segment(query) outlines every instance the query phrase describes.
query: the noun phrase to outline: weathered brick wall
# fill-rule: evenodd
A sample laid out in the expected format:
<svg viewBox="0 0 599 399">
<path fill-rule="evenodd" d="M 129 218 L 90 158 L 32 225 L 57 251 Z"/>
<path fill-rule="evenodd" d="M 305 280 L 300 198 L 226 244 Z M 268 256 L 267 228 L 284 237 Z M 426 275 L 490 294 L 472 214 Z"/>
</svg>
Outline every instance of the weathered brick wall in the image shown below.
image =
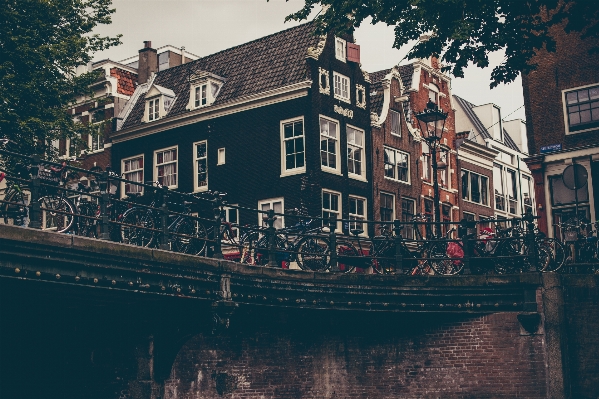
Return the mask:
<svg viewBox="0 0 599 399">
<path fill-rule="evenodd" d="M 210 398 L 461 398 L 546 398 L 544 353 L 542 336 L 521 336 L 516 314 L 495 314 L 486 316 L 392 315 L 361 314 L 359 320 L 348 314 L 267 314 L 257 312 L 233 317 L 231 329 L 223 336 L 204 334 L 195 336 L 184 345 L 174 364 L 170 380 L 165 381 L 165 399 Z"/>
<path fill-rule="evenodd" d="M 565 328 L 568 339 L 568 357 L 566 366 L 569 370 L 571 393 L 571 398 L 590 399 L 596 399 L 599 395 L 599 293 L 596 287 L 566 287 L 564 291 L 565 312 L 566 318 Z"/>
</svg>

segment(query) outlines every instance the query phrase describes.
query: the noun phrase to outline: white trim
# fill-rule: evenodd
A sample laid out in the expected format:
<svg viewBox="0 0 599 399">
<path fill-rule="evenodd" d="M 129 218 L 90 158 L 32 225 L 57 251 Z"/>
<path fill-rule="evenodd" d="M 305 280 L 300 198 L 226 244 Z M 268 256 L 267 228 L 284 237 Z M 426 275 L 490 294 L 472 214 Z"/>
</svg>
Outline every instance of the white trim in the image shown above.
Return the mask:
<svg viewBox="0 0 599 399">
<path fill-rule="evenodd" d="M 410 157 L 410 153 L 402 150 L 391 147 L 387 145 L 383 145 L 383 150 L 388 149 L 396 153 L 400 153 L 407 156 L 407 175 L 408 181 L 401 180 L 398 178 L 393 178 L 389 177 L 384 174 L 384 178 L 392 181 L 406 184 L 411 185 L 411 170 Z M 397 160 L 395 160 L 394 167 L 394 174 L 397 174 Z M 385 171 L 384 167 L 385 163 L 383 160 L 383 172 Z M 384 159 L 384 152 L 383 157 Z"/>
<path fill-rule="evenodd" d="M 335 36 L 335 42 L 334 40 L 335 45 L 334 47 L 335 57 L 338 61 L 339 60 L 343 62 L 346 62 L 347 56 L 347 44 L 346 40 L 343 39 Z M 341 50 L 342 48 L 343 55 L 341 56 L 338 55 L 338 44 L 341 45 Z"/>
<path fill-rule="evenodd" d="M 121 159 L 121 175 L 126 179 L 128 178 L 124 175 L 127 173 L 132 173 L 131 171 L 127 172 L 124 171 L 124 163 L 131 160 L 139 158 L 143 159 L 142 160 L 142 165 L 141 169 L 136 169 L 135 171 L 141 170 L 142 174 L 142 180 L 138 183 L 144 183 L 145 173 L 145 157 L 143 153 L 133 156 Z M 125 191 L 125 182 L 121 182 L 120 186 L 120 199 L 127 195 Z M 140 187 L 141 191 L 139 193 L 143 195 L 144 191 L 144 186 L 136 186 Z"/>
<path fill-rule="evenodd" d="M 275 197 L 273 198 L 269 198 L 258 201 L 258 205 L 257 207 L 259 211 L 262 211 L 262 205 L 266 204 L 270 204 L 269 209 L 274 209 L 273 203 L 277 202 L 281 202 L 281 212 L 277 213 L 285 214 L 284 197 Z M 267 215 L 264 213 L 258 211 L 258 226 L 267 226 L 266 222 L 262 219 Z M 285 219 L 283 216 L 275 215 L 276 219 L 275 222 L 276 225 L 277 220 L 281 220 L 281 228 L 285 228 Z"/>
<path fill-rule="evenodd" d="M 340 144 L 340 122 L 337 120 L 321 114 L 319 114 L 319 143 L 322 141 L 322 133 L 320 130 L 321 128 L 320 119 L 324 119 L 330 122 L 336 123 L 337 127 L 337 134 L 335 147 L 336 155 L 336 168 L 332 168 L 323 164 L 322 166 L 321 146 L 319 145 L 319 155 L 321 170 L 330 173 L 341 175 L 341 167 Z M 330 135 L 326 137 L 331 137 Z"/>
<path fill-rule="evenodd" d="M 192 149 L 193 153 L 192 156 L 193 162 L 192 166 L 193 170 L 192 171 L 194 192 L 200 192 L 208 190 L 209 181 L 208 160 L 208 140 L 200 140 L 192 144 Z M 198 160 L 203 158 L 197 158 L 197 153 L 196 146 L 202 143 L 206 143 L 206 157 L 205 155 L 206 163 L 206 186 L 198 186 L 198 182 L 197 177 L 198 171 L 196 165 Z"/>
<path fill-rule="evenodd" d="M 333 90 L 334 98 L 347 103 L 351 103 L 351 81 L 349 77 L 340 73 L 333 71 Z M 343 97 L 343 86 L 344 78 L 347 82 L 347 97 Z M 340 90 L 340 94 L 337 94 L 336 78 L 339 77 Z"/>
<path fill-rule="evenodd" d="M 565 135 L 577 134 L 586 132 L 590 131 L 599 130 L 599 127 L 596 127 L 570 132 L 570 129 L 567 109 L 566 98 L 566 93 L 596 86 L 599 87 L 599 82 L 597 82 L 592 84 L 565 89 L 561 91 L 562 99 L 563 116 L 564 118 Z"/>
<path fill-rule="evenodd" d="M 175 175 L 176 184 L 167 186 L 170 189 L 175 189 L 178 187 L 179 177 L 179 168 L 178 164 L 179 156 L 178 145 L 167 147 L 158 149 L 153 152 L 153 181 L 158 181 L 158 173 L 157 154 L 160 152 L 164 152 L 175 149 L 176 151 L 176 160 L 167 162 L 170 164 L 174 162 L 176 170 Z"/>
<path fill-rule="evenodd" d="M 308 96 L 308 89 L 312 86 L 312 81 L 305 81 L 293 85 L 257 94 L 242 97 L 230 102 L 206 108 L 201 108 L 159 121 L 150 125 L 144 124 L 138 125 L 113 133 L 112 138 L 113 143 L 117 143 L 145 136 L 211 119 L 270 105 L 303 97 Z"/>
<path fill-rule="evenodd" d="M 298 174 L 302 174 L 306 172 L 306 149 L 305 130 L 304 115 L 280 121 L 280 141 L 281 157 L 280 155 L 281 163 L 281 173 L 280 177 L 284 177 Z M 303 154 L 303 166 L 294 168 L 287 170 L 286 167 L 286 150 L 285 145 L 286 139 L 284 135 L 284 125 L 296 122 L 301 121 L 302 125 Z"/>
<path fill-rule="evenodd" d="M 220 165 L 224 165 L 226 162 L 226 154 L 225 149 L 226 148 L 222 147 L 218 149 L 217 154 L 217 166 Z"/>
<path fill-rule="evenodd" d="M 323 203 L 323 199 L 324 193 L 326 193 L 338 196 L 338 209 L 337 213 L 338 215 L 337 219 L 337 224 L 335 232 L 342 233 L 342 223 L 341 219 L 343 218 L 342 193 L 337 191 L 323 188 L 321 190 L 321 217 L 324 217 L 323 213 L 325 210 Z M 329 207 L 328 213 L 335 213 L 333 212 L 329 212 L 330 208 Z M 328 227 L 328 220 L 325 222 Z"/>
<path fill-rule="evenodd" d="M 366 131 L 350 124 L 346 124 L 346 145 L 348 156 L 347 155 L 348 171 L 348 177 L 354 179 L 362 181 L 367 182 L 366 173 Z M 348 128 L 358 131 L 362 133 L 361 158 L 361 173 L 359 174 L 349 172 L 349 147 L 350 145 L 348 137 Z M 354 146 L 358 147 L 357 145 Z"/>
<path fill-rule="evenodd" d="M 359 84 L 356 84 L 356 106 L 363 109 L 366 109 L 367 102 L 366 97 L 366 90 L 364 86 Z M 360 97 L 360 93 L 362 93 L 362 102 L 359 101 Z"/>
<path fill-rule="evenodd" d="M 381 209 L 381 194 L 389 195 L 393 198 L 392 211 L 392 216 L 391 221 L 397 220 L 396 219 L 396 213 L 397 215 L 396 208 L 397 204 L 396 203 L 396 198 L 395 194 L 387 191 L 382 190 L 380 191 L 379 192 L 379 217 L 380 221 L 384 221 L 382 220 Z M 424 195 L 421 196 L 424 197 Z"/>
<path fill-rule="evenodd" d="M 363 216 L 364 222 L 354 222 L 357 223 L 361 223 L 363 232 L 358 236 L 368 237 L 368 225 L 365 223 L 368 219 L 368 215 L 367 198 L 361 196 L 349 194 L 348 197 L 348 219 L 351 219 L 351 215 Z M 364 204 L 364 215 L 352 214 L 351 211 L 351 202 L 352 198 L 355 199 L 362 200 Z M 351 221 L 350 224 L 350 230 L 351 228 Z"/>
</svg>

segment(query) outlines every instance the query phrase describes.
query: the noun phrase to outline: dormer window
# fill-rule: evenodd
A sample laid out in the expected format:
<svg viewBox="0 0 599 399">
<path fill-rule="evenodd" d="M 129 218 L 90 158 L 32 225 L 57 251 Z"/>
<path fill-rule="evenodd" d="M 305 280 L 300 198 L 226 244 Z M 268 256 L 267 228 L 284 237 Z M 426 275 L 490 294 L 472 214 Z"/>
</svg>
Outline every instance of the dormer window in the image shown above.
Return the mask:
<svg viewBox="0 0 599 399">
<path fill-rule="evenodd" d="M 337 59 L 342 61 L 345 62 L 346 60 L 346 41 L 343 39 L 336 37 L 335 40 L 335 55 Z"/>
<path fill-rule="evenodd" d="M 175 100 L 175 93 L 171 90 L 157 85 L 153 85 L 146 94 L 146 107 L 143 121 L 150 122 L 160 119 L 166 116 L 168 113 Z"/>
<path fill-rule="evenodd" d="M 216 99 L 224 82 L 223 78 L 207 72 L 204 72 L 192 75 L 189 80 L 190 82 L 190 100 L 187 109 L 191 110 L 211 105 Z"/>
</svg>

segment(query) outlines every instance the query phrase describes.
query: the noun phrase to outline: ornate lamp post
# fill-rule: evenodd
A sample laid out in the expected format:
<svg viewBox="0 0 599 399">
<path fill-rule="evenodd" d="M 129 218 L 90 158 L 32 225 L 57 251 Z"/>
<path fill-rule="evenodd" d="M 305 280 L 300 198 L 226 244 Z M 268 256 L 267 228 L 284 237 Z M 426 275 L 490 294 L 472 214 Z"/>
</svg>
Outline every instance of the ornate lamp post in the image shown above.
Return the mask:
<svg viewBox="0 0 599 399">
<path fill-rule="evenodd" d="M 440 236 L 441 232 L 440 223 L 440 197 L 438 181 L 438 172 L 437 153 L 444 130 L 445 123 L 448 113 L 442 112 L 435 103 L 429 100 L 425 109 L 421 113 L 415 114 L 422 134 L 429 147 L 430 154 L 432 162 L 433 176 L 434 202 L 434 212 L 436 231 L 436 235 Z"/>
</svg>

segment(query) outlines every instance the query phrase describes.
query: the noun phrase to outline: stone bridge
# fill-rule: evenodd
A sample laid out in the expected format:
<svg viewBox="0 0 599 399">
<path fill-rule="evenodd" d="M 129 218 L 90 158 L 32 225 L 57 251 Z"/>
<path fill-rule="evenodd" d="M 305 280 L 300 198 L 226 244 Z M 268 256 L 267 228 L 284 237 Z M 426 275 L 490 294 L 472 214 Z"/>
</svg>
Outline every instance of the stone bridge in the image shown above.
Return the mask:
<svg viewBox="0 0 599 399">
<path fill-rule="evenodd" d="M 537 274 L 432 277 L 323 273 L 261 267 L 24 228 L 1 225 L 0 236 L 0 397 L 14 398 L 208 398 L 594 398 L 599 397 L 599 337 L 599 299 L 596 276 Z"/>
</svg>

